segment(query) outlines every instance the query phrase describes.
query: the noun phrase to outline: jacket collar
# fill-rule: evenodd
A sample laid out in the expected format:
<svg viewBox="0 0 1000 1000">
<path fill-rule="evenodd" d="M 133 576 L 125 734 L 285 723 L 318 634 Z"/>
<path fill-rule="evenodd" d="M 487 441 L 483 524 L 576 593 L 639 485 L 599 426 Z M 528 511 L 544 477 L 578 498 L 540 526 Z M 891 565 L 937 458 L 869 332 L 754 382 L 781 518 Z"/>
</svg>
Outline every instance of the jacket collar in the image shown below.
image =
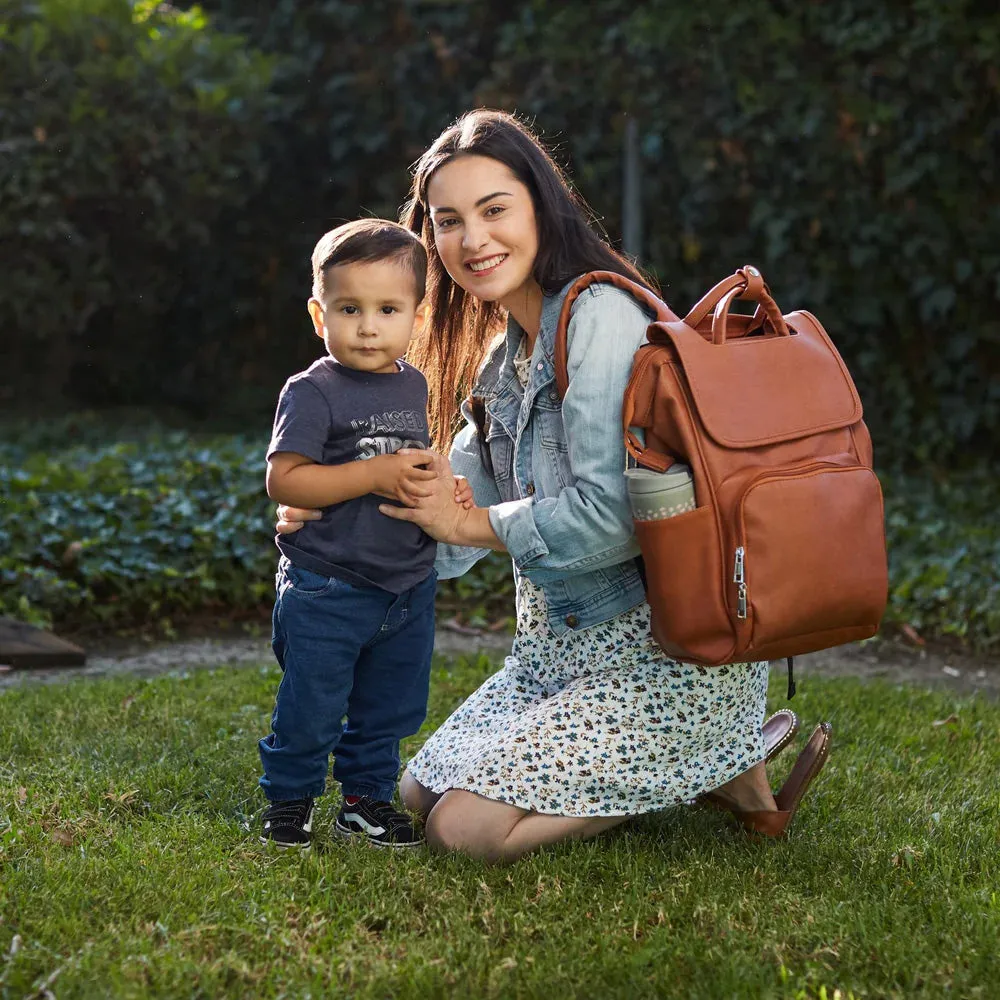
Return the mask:
<svg viewBox="0 0 1000 1000">
<path fill-rule="evenodd" d="M 539 333 L 539 339 L 542 344 L 545 358 L 549 361 L 554 361 L 554 347 L 556 331 L 564 300 L 569 290 L 577 279 L 575 278 L 567 282 L 558 292 L 544 297 L 543 301 Z"/>
</svg>

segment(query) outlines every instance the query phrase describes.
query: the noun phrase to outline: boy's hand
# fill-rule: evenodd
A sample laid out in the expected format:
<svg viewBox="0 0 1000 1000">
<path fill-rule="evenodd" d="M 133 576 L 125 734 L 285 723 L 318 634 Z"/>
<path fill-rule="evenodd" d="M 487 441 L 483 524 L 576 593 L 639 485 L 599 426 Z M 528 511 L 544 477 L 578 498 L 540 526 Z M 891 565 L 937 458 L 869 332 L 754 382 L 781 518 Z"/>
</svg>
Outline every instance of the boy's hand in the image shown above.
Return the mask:
<svg viewBox="0 0 1000 1000">
<path fill-rule="evenodd" d="M 463 476 L 457 474 L 454 476 L 455 482 L 455 502 L 467 509 L 471 509 L 475 504 L 472 490 L 467 479 Z"/>
<path fill-rule="evenodd" d="M 377 495 L 397 500 L 410 507 L 416 506 L 421 497 L 428 496 L 432 492 L 427 485 L 436 478 L 436 474 L 429 468 L 421 468 L 430 465 L 434 458 L 434 453 L 426 450 L 404 449 L 394 454 L 379 456 L 368 461 L 372 464 L 375 477 L 373 492 Z"/>
</svg>

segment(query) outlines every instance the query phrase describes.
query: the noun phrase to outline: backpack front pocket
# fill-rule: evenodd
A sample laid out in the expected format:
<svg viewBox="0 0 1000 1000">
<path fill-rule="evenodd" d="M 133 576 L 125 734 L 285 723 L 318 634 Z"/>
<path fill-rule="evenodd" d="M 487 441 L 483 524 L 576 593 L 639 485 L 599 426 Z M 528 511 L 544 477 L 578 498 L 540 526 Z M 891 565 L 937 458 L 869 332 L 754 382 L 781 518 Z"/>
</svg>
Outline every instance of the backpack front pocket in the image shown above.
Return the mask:
<svg viewBox="0 0 1000 1000">
<path fill-rule="evenodd" d="M 738 621 L 751 627 L 750 653 L 772 644 L 786 644 L 805 637 L 844 634 L 836 643 L 875 633 L 884 608 L 887 590 L 883 508 L 880 484 L 870 468 L 816 462 L 800 469 L 762 475 L 751 482 L 739 502 L 739 539 L 730 559 L 735 596 L 732 607 Z"/>
</svg>

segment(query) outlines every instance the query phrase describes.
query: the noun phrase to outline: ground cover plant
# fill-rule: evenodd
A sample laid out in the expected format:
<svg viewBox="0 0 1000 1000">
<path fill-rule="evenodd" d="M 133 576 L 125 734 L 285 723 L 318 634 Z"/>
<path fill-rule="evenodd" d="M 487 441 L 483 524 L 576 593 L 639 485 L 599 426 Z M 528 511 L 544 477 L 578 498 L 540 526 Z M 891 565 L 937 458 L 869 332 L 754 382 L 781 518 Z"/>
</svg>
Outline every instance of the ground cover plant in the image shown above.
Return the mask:
<svg viewBox="0 0 1000 1000">
<path fill-rule="evenodd" d="M 0 612 L 39 624 L 80 629 L 142 625 L 169 634 L 173 622 L 190 615 L 266 615 L 272 598 L 274 569 L 273 508 L 262 489 L 267 423 L 238 434 L 199 433 L 152 422 L 148 415 L 126 412 L 123 416 L 83 414 L 34 424 L 8 424 L 0 439 Z M 995 475 L 986 462 L 968 471 L 883 474 L 890 559 L 890 600 L 886 622 L 911 626 L 927 637 L 956 637 L 985 652 L 1000 643 L 1000 525 L 995 516 Z M 479 625 L 504 620 L 512 611 L 513 591 L 509 560 L 494 554 L 463 579 L 442 583 L 440 609 L 447 615 L 460 614 L 464 622 Z"/>
<path fill-rule="evenodd" d="M 257 845 L 256 737 L 265 732 L 278 669 L 268 666 L 174 674 L 152 680 L 129 678 L 7 688 L 0 702 L 0 996 L 116 997 L 383 996 L 832 997 L 991 997 L 1000 971 L 1000 856 L 1000 707 L 994 702 L 851 680 L 806 679 L 794 704 L 806 723 L 829 717 L 836 733 L 832 757 L 784 844 L 750 842 L 721 814 L 682 807 L 644 818 L 591 842 L 556 847 L 509 868 L 492 868 L 455 856 L 382 853 L 331 838 L 337 796 L 322 800 L 315 849 L 309 857 L 271 852 Z M 406 756 L 495 665 L 483 659 L 436 663 L 429 723 L 405 748 Z M 781 704 L 781 678 L 774 677 L 772 707 Z"/>
</svg>

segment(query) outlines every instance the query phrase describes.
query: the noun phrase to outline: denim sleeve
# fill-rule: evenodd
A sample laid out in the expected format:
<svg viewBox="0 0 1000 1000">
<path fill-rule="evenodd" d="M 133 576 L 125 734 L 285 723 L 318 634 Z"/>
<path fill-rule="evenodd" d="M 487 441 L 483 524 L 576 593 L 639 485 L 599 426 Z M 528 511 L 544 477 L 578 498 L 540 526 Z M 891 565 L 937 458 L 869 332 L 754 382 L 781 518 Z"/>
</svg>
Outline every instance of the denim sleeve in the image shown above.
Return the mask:
<svg viewBox="0 0 1000 1000">
<path fill-rule="evenodd" d="M 490 509 L 490 523 L 511 554 L 516 566 L 534 581 L 542 583 L 619 563 L 640 554 L 634 535 L 624 473 L 626 459 L 621 422 L 622 400 L 637 349 L 643 341 L 650 319 L 632 296 L 611 286 L 593 286 L 575 303 L 569 324 L 568 361 L 569 386 L 561 407 L 573 483 L 551 497 L 533 497 L 497 504 Z"/>
<path fill-rule="evenodd" d="M 456 437 L 449 452 L 449 460 L 454 474 L 465 476 L 472 490 L 476 506 L 489 507 L 499 503 L 501 499 L 495 480 L 484 467 L 477 432 L 467 403 L 463 403 L 461 412 L 467 421 Z M 480 559 L 490 553 L 490 549 L 438 543 L 435 568 L 440 579 L 447 579 L 463 575 Z"/>
</svg>

